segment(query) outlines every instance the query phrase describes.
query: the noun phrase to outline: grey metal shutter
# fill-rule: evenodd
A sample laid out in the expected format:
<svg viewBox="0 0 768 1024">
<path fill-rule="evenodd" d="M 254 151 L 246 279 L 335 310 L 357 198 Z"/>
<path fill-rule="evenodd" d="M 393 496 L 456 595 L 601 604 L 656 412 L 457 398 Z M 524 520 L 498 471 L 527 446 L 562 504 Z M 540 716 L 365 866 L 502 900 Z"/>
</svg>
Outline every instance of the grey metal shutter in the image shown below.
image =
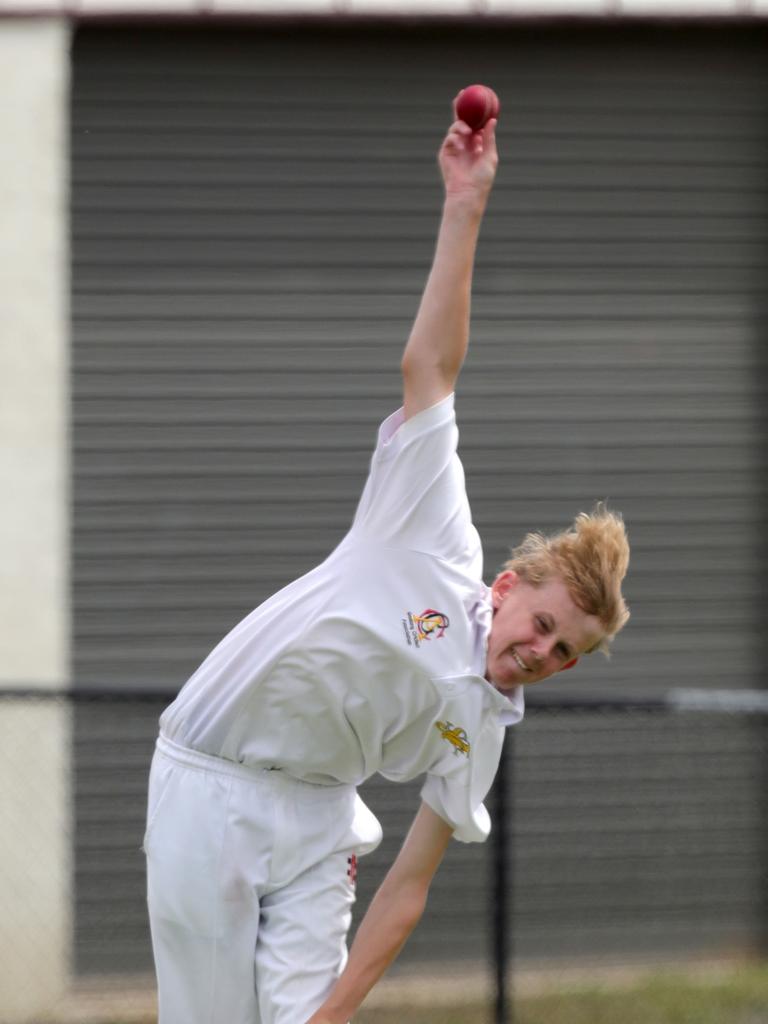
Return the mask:
<svg viewBox="0 0 768 1024">
<path fill-rule="evenodd" d="M 471 81 L 489 81 L 502 96 L 501 169 L 480 244 L 474 301 L 472 349 L 460 383 L 458 410 L 470 496 L 485 548 L 488 579 L 526 529 L 557 529 L 599 497 L 625 513 L 634 549 L 627 593 L 634 615 L 609 664 L 592 657 L 549 691 L 654 693 L 671 686 L 757 686 L 759 480 L 758 476 L 757 303 L 765 261 L 766 105 L 765 31 L 754 28 L 575 29 L 420 25 L 331 28 L 313 24 L 227 28 L 81 27 L 75 39 L 73 113 L 74 677 L 78 686 L 177 687 L 227 629 L 269 593 L 317 563 L 345 533 L 362 486 L 377 422 L 398 404 L 398 362 L 428 269 L 441 201 L 434 160 L 455 91 Z M 110 848 L 140 830 L 144 779 L 138 768 L 124 777 L 126 792 L 109 828 L 100 827 L 98 735 L 113 750 L 124 728 L 91 709 L 78 718 L 78 838 L 81 966 L 147 962 L 141 920 L 105 953 L 96 934 L 105 891 L 119 872 L 126 905 L 135 908 L 142 882 L 140 860 L 111 860 Z M 482 957 L 482 881 L 454 942 Z M 151 747 L 154 713 L 138 727 L 131 755 L 138 766 Z M 455 875 L 449 863 L 432 906 L 449 908 Z M 475 850 L 471 871 L 481 879 L 482 863 Z"/>
</svg>

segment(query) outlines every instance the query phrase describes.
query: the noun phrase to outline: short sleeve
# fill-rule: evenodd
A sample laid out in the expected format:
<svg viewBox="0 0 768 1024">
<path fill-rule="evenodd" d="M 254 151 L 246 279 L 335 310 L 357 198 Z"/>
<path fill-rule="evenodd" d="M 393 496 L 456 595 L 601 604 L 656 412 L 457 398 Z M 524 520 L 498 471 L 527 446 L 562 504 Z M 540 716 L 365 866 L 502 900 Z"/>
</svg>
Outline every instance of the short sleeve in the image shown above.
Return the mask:
<svg viewBox="0 0 768 1024">
<path fill-rule="evenodd" d="M 482 801 L 472 808 L 469 789 L 452 786 L 450 780 L 436 775 L 428 774 L 421 791 L 421 799 L 427 804 L 445 821 L 453 827 L 455 839 L 465 843 L 486 841 L 491 829 L 491 821 L 489 813 Z"/>
<path fill-rule="evenodd" d="M 483 803 L 493 782 L 502 752 L 505 729 L 498 722 L 498 717 L 495 713 L 486 716 L 475 736 L 470 757 L 465 759 L 453 758 L 438 763 L 428 772 L 421 791 L 421 799 L 454 828 L 454 838 L 463 842 L 484 842 L 491 831 L 491 819 Z"/>
<path fill-rule="evenodd" d="M 379 428 L 377 445 L 371 461 L 370 472 L 354 518 L 352 532 L 382 544 L 422 551 L 453 561 L 460 561 L 469 557 L 467 549 L 476 546 L 476 535 L 472 526 L 463 469 L 457 453 L 458 435 L 454 412 L 454 397 L 450 395 L 439 403 L 406 420 L 402 409 L 388 417 Z"/>
</svg>

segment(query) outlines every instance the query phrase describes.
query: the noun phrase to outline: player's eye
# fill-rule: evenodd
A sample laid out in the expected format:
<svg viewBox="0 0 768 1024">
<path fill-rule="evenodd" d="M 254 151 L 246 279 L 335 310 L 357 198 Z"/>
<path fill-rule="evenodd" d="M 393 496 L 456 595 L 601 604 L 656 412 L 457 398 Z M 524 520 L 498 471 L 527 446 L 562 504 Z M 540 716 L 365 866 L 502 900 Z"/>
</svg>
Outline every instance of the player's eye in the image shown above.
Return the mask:
<svg viewBox="0 0 768 1024">
<path fill-rule="evenodd" d="M 536 621 L 537 625 L 542 632 L 545 633 L 549 632 L 549 624 L 544 618 L 540 616 L 536 616 Z"/>
</svg>

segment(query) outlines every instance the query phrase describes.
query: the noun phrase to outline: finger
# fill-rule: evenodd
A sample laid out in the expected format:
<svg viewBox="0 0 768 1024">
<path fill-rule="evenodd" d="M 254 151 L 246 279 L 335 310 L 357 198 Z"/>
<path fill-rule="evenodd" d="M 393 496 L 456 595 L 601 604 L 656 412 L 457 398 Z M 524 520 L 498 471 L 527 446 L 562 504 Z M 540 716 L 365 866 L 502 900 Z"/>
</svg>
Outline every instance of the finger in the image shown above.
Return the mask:
<svg viewBox="0 0 768 1024">
<path fill-rule="evenodd" d="M 444 145 L 449 151 L 456 152 L 462 152 L 468 147 L 472 134 L 471 130 L 462 122 L 455 122 L 450 128 L 444 141 Z"/>
<path fill-rule="evenodd" d="M 484 142 L 490 145 L 495 145 L 495 130 L 498 122 L 497 119 L 490 119 L 486 124 L 482 130 Z"/>
<path fill-rule="evenodd" d="M 446 151 L 450 153 L 459 153 L 464 151 L 466 147 L 465 141 L 463 137 L 454 133 L 449 133 L 445 140 L 443 148 Z"/>
<path fill-rule="evenodd" d="M 481 129 L 474 135 L 477 142 L 473 142 L 472 152 L 477 155 L 485 153 L 495 154 L 496 150 L 495 133 L 496 120 L 491 120 Z"/>
<path fill-rule="evenodd" d="M 465 136 L 473 134 L 470 126 L 460 119 L 456 119 L 451 125 L 448 132 L 457 132 Z"/>
</svg>

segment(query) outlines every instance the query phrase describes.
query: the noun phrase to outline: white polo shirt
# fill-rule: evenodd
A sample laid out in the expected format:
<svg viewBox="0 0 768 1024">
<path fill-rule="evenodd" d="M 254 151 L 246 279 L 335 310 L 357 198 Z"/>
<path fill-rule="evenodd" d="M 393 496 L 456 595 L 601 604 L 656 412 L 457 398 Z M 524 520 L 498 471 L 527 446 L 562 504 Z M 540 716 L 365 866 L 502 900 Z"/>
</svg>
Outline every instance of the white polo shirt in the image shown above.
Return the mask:
<svg viewBox="0 0 768 1024">
<path fill-rule="evenodd" d="M 522 687 L 504 696 L 483 678 L 492 611 L 489 590 L 482 581 L 482 548 L 468 508 L 452 396 L 406 421 L 401 409 L 382 423 L 369 474 L 350 532 L 321 565 L 275 594 L 239 623 L 208 656 L 161 718 L 161 732 L 179 745 L 255 767 L 276 767 L 307 783 L 357 785 L 375 773 L 399 782 L 427 773 L 421 798 L 454 827 L 456 839 L 479 842 L 487 837 L 491 824 L 483 803 L 498 766 L 505 727 L 523 718 Z"/>
</svg>

